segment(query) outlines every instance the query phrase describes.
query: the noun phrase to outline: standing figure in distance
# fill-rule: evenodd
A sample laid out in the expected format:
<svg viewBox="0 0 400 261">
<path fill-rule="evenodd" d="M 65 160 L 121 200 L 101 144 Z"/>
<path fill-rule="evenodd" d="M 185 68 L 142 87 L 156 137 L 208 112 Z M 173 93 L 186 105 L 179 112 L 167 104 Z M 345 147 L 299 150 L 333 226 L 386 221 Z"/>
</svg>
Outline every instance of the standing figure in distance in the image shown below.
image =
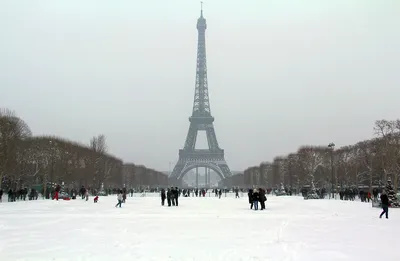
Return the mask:
<svg viewBox="0 0 400 261">
<path fill-rule="evenodd" d="M 166 197 L 166 193 L 164 187 L 161 191 L 161 202 L 162 206 L 164 206 Z"/>
<path fill-rule="evenodd" d="M 250 209 L 254 208 L 253 207 L 253 202 L 254 204 L 253 197 L 253 189 L 249 189 L 248 192 L 248 198 L 250 206 Z"/>
<path fill-rule="evenodd" d="M 239 195 L 239 188 L 236 188 L 235 191 L 235 198 L 240 198 Z"/>
<path fill-rule="evenodd" d="M 265 208 L 266 195 L 266 191 L 264 189 L 260 188 L 259 189 L 259 199 L 261 210 L 264 210 Z"/>
<path fill-rule="evenodd" d="M 167 199 L 168 207 L 172 206 L 171 205 L 171 201 L 172 193 L 170 188 L 168 188 L 167 191 Z"/>
<path fill-rule="evenodd" d="M 174 196 L 175 202 L 175 206 L 178 206 L 178 199 L 180 195 L 180 192 L 178 187 L 175 187 L 175 189 L 174 193 L 175 191 Z"/>
<path fill-rule="evenodd" d="M 258 190 L 256 189 L 254 189 L 253 194 L 253 198 L 254 210 L 258 210 L 259 194 Z"/>
</svg>

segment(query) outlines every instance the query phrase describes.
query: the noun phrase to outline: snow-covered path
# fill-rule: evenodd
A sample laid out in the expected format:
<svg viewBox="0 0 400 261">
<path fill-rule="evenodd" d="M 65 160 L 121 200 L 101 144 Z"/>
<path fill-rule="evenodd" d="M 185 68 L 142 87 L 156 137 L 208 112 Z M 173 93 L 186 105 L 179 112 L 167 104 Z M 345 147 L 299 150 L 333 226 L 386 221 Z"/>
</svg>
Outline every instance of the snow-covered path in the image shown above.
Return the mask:
<svg viewBox="0 0 400 261">
<path fill-rule="evenodd" d="M 218 199 L 213 197 L 199 198 L 180 198 L 180 207 L 161 207 L 158 197 L 130 197 L 121 209 L 114 208 L 116 196 L 100 197 L 100 202 L 96 204 L 80 200 L 68 201 L 43 201 L 8 203 L 0 203 L 0 259 L 5 261 L 24 260 L 97 260 L 128 260 L 132 261 L 147 260 L 199 260 L 203 261 L 234 260 L 324 261 L 359 260 L 367 261 L 386 260 L 390 261 L 400 260 L 400 250 L 397 243 L 400 235 L 400 210 L 390 210 L 390 219 L 377 219 L 380 210 L 371 208 L 370 204 L 332 200 L 306 200 L 296 197 L 269 197 L 266 211 L 252 211 L 248 209 L 247 198 L 235 199 L 230 197 Z"/>
</svg>

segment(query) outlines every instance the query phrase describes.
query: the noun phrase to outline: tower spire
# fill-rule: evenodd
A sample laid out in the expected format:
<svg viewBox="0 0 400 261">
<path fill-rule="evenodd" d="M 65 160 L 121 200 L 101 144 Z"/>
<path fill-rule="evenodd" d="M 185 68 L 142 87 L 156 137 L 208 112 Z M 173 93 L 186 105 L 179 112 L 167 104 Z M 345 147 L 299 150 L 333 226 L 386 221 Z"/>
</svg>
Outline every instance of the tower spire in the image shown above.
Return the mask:
<svg viewBox="0 0 400 261">
<path fill-rule="evenodd" d="M 192 116 L 200 116 L 202 117 L 207 116 L 211 116 L 208 90 L 207 71 L 206 53 L 205 32 L 207 28 L 206 20 L 203 16 L 203 8 L 202 6 L 203 2 L 199 2 L 201 3 L 201 17 L 197 21 L 198 39 L 197 54 L 196 79 L 195 92 Z"/>
<path fill-rule="evenodd" d="M 201 3 L 201 17 L 203 17 L 203 1 L 199 2 Z"/>
</svg>

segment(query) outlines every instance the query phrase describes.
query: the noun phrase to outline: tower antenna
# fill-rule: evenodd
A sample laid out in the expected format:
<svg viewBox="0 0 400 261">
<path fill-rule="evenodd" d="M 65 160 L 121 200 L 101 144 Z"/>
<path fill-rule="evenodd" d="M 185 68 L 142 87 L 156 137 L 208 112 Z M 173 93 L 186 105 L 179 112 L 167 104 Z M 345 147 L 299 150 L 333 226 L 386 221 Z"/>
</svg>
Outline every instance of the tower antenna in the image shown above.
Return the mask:
<svg viewBox="0 0 400 261">
<path fill-rule="evenodd" d="M 199 2 L 201 3 L 201 16 L 203 16 L 203 1 Z"/>
</svg>

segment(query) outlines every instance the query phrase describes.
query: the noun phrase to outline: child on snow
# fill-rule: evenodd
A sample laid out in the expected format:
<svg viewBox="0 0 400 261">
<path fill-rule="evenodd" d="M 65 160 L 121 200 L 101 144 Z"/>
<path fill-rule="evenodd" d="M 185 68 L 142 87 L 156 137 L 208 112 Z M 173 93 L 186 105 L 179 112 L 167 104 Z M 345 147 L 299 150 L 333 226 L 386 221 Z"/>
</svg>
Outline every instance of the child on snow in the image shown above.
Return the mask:
<svg viewBox="0 0 400 261">
<path fill-rule="evenodd" d="M 94 203 L 97 203 L 98 202 L 98 198 L 99 198 L 97 194 L 94 199 Z"/>
</svg>

